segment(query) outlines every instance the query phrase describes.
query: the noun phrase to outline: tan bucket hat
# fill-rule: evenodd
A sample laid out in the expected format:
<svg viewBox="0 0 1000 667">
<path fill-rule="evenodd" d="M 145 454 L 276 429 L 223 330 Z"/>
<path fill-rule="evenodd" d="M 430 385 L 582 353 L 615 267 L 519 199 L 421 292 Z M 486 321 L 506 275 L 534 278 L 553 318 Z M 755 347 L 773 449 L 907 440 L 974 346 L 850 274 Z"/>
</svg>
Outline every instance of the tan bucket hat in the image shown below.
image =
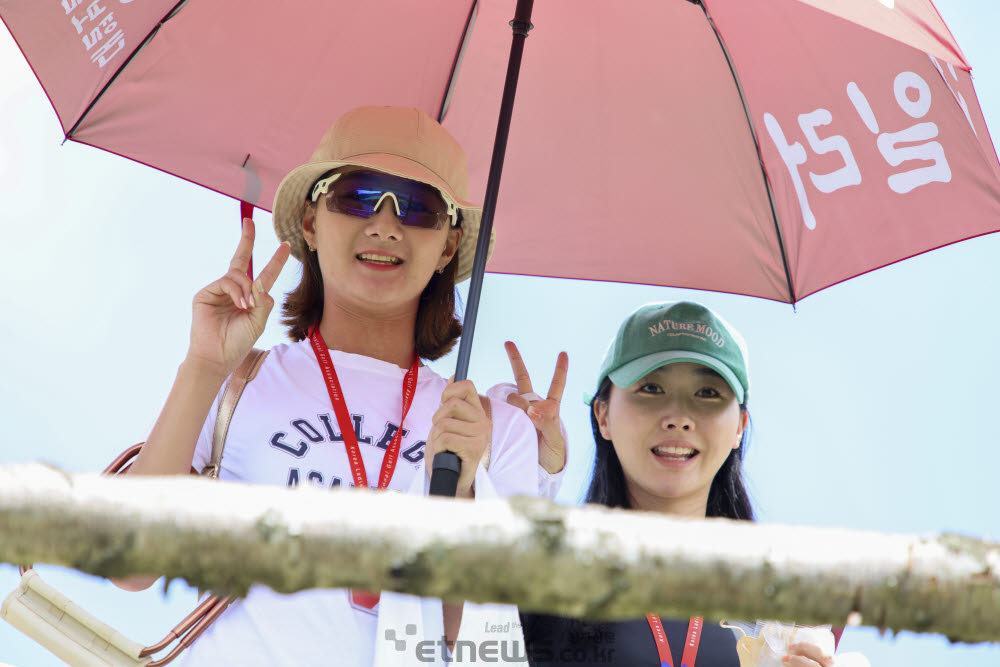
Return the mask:
<svg viewBox="0 0 1000 667">
<path fill-rule="evenodd" d="M 308 193 L 317 179 L 327 171 L 342 166 L 360 166 L 431 185 L 455 202 L 461 212 L 463 235 L 458 252 L 456 283 L 467 279 L 471 273 L 482 211 L 481 206 L 468 202 L 468 177 L 465 153 L 456 140 L 439 124 L 419 109 L 388 106 L 367 106 L 354 109 L 341 116 L 325 134 L 308 162 L 294 169 L 281 181 L 276 192 L 273 207 L 273 221 L 278 240 L 290 242 L 292 254 L 302 262 L 306 251 L 301 225 Z M 496 234 L 491 234 L 489 256 L 493 251 Z"/>
</svg>

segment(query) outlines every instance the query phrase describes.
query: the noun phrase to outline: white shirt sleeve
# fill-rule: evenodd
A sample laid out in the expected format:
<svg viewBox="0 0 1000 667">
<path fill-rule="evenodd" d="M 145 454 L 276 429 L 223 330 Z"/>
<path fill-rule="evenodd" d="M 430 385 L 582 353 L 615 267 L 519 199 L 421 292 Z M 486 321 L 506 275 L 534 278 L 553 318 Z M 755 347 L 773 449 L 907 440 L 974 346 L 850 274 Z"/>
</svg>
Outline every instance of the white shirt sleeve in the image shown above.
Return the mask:
<svg viewBox="0 0 1000 667">
<path fill-rule="evenodd" d="M 540 464 L 538 467 L 538 492 L 539 496 L 554 500 L 560 488 L 566 468 L 566 463 L 558 473 L 548 473 Z M 567 456 L 567 464 L 568 462 L 568 454 Z"/>
<path fill-rule="evenodd" d="M 534 442 L 535 464 L 537 471 L 537 495 L 551 499 L 554 499 L 560 488 L 565 471 L 568 466 L 569 449 L 567 432 L 564 421 L 560 420 L 561 431 L 566 447 L 563 469 L 556 473 L 548 473 L 538 461 L 537 453 L 538 449 L 537 434 L 531 422 L 522 411 L 509 405 L 506 401 L 508 396 L 518 392 L 516 386 L 509 383 L 501 383 L 491 388 L 485 395 L 492 400 L 494 408 L 499 403 L 512 408 L 522 415 L 529 423 Z M 531 400 L 542 400 L 540 396 L 534 395 L 524 395 Z M 496 435 L 496 419 L 494 419 L 494 438 Z"/>
<path fill-rule="evenodd" d="M 538 453 L 537 436 L 534 426 L 525 414 L 519 409 L 506 403 L 491 399 L 493 429 L 488 474 L 499 496 L 524 495 L 534 496 L 538 494 L 537 476 L 535 472 L 538 466 Z"/>
</svg>

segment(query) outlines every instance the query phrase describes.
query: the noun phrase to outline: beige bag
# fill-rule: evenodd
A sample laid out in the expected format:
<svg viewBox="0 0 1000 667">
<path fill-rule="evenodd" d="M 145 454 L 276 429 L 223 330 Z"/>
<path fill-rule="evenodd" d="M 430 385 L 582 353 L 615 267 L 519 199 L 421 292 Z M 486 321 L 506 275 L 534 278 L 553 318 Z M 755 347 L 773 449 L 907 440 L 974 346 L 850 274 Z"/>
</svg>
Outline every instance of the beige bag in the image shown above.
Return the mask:
<svg viewBox="0 0 1000 667">
<path fill-rule="evenodd" d="M 84 667 L 156 667 L 169 663 L 200 636 L 225 610 L 235 598 L 211 595 L 157 644 L 146 647 L 130 640 L 84 610 L 45 582 L 31 568 L 21 568 L 22 576 L 20 584 L 4 601 L 0 609 L 0 616 L 70 665 Z M 199 473 L 214 478 L 218 478 L 227 432 L 237 404 L 247 383 L 253 380 L 268 352 L 254 348 L 241 363 L 226 386 L 221 399 L 214 431 L 210 463 Z M 103 473 L 116 474 L 125 472 L 141 447 L 142 443 L 125 450 Z M 164 658 L 154 661 L 152 657 L 176 641 L 177 645 Z"/>
</svg>

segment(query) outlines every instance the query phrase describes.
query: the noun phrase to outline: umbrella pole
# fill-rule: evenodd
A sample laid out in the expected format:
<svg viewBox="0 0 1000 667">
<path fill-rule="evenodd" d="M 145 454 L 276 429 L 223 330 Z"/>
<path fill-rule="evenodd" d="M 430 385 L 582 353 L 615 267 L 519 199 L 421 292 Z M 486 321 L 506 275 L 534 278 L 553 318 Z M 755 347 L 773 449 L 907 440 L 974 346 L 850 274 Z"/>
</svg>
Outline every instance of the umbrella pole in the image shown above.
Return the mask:
<svg viewBox="0 0 1000 667">
<path fill-rule="evenodd" d="M 530 22 L 533 0 L 518 0 L 514 18 L 511 22 L 513 37 L 491 163 L 470 283 L 455 374 L 456 381 L 466 379 L 467 375 L 491 232 L 508 137 L 524 44 L 529 30 L 533 27 Z"/>
<path fill-rule="evenodd" d="M 513 35 L 485 198 L 471 277 L 455 374 L 455 381 L 467 379 L 472 346 L 496 203 L 505 154 L 525 39 L 533 26 L 530 22 L 533 0 L 518 0 L 514 18 L 510 23 Z M 429 494 L 454 496 L 460 469 L 459 457 L 451 452 L 442 452 L 434 456 Z"/>
</svg>

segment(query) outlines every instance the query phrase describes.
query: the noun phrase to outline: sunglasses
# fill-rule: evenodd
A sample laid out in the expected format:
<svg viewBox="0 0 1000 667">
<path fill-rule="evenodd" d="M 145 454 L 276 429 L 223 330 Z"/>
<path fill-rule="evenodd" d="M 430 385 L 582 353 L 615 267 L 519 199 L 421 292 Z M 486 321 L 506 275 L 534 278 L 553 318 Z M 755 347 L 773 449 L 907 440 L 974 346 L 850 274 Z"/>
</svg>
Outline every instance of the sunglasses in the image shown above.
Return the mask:
<svg viewBox="0 0 1000 667">
<path fill-rule="evenodd" d="M 402 225 L 426 229 L 440 229 L 448 220 L 452 226 L 458 225 L 458 213 L 456 205 L 436 188 L 427 184 L 383 173 L 367 171 L 352 171 L 345 173 L 336 173 L 318 181 L 314 186 L 311 195 L 311 200 L 316 203 L 321 195 L 325 195 L 327 211 L 365 218 L 372 217 L 387 198 L 392 200 L 396 214 Z"/>
</svg>

